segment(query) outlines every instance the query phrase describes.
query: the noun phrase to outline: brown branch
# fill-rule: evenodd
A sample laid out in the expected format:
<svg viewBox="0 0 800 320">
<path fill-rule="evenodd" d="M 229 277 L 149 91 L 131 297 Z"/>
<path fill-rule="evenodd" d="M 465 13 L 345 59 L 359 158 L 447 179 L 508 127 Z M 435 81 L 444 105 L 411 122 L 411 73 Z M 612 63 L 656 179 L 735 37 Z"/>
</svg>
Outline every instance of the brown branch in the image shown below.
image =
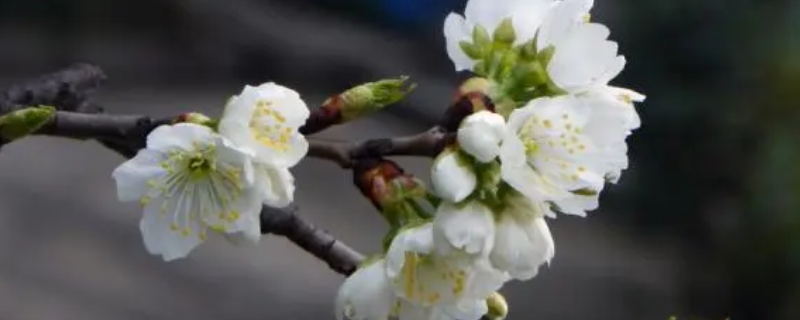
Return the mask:
<svg viewBox="0 0 800 320">
<path fill-rule="evenodd" d="M 378 158 L 388 156 L 411 156 L 434 157 L 453 139 L 453 135 L 446 133 L 441 127 L 437 126 L 422 133 L 411 136 L 365 140 L 357 142 L 334 141 L 309 138 L 309 151 L 308 156 L 333 161 L 343 168 L 352 168 L 359 159 L 370 158 Z"/>
<path fill-rule="evenodd" d="M 273 208 L 264 206 L 261 213 L 261 233 L 282 235 L 306 251 L 328 264 L 330 268 L 340 274 L 347 276 L 354 273 L 364 256 L 340 241 L 336 240 L 333 236 L 297 216 L 298 207 L 293 204 L 285 208 Z"/>
</svg>

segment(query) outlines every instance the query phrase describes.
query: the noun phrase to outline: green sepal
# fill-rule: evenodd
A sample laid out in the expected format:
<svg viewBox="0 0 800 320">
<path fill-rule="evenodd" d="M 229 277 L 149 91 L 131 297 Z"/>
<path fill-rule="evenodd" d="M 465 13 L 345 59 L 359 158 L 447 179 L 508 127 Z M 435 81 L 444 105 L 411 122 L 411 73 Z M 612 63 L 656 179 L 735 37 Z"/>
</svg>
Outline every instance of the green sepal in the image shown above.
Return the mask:
<svg viewBox="0 0 800 320">
<path fill-rule="evenodd" d="M 342 110 L 342 117 L 343 121 L 350 121 L 367 115 L 399 101 L 406 97 L 412 91 L 416 88 L 416 84 L 407 82 L 409 78 L 406 76 L 402 76 L 394 79 L 387 79 L 360 85 L 345 91 L 341 96 L 343 101 Z"/>
</svg>

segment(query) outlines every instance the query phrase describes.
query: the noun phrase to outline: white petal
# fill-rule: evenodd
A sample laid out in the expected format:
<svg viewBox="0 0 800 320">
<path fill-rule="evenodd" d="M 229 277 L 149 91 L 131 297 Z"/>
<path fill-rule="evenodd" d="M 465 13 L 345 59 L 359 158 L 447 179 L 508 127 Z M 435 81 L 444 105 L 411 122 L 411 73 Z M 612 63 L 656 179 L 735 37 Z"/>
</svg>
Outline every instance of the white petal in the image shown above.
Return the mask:
<svg viewBox="0 0 800 320">
<path fill-rule="evenodd" d="M 226 232 L 232 233 L 244 232 L 247 237 L 257 240 L 260 236 L 260 214 L 262 210 L 262 198 L 259 190 L 252 188 L 246 188 L 240 195 L 232 205 L 231 210 L 239 213 L 239 218 L 231 222 L 227 222 Z"/>
<path fill-rule="evenodd" d="M 387 252 L 386 258 L 387 272 L 388 276 L 392 279 L 400 275 L 402 269 L 405 262 L 406 252 L 411 252 L 423 254 L 428 254 L 432 252 L 434 248 L 434 244 L 432 232 L 432 223 L 426 223 L 426 224 L 408 229 L 401 232 L 394 238 Z"/>
<path fill-rule="evenodd" d="M 210 143 L 214 133 L 210 128 L 200 125 L 189 123 L 180 123 L 173 125 L 164 125 L 160 126 L 151 132 L 147 137 L 147 148 L 164 153 L 173 150 L 193 150 L 193 143 L 200 142 Z"/>
<path fill-rule="evenodd" d="M 464 162 L 465 162 L 457 152 L 447 152 L 440 156 L 436 159 L 432 168 L 431 175 L 432 185 L 435 192 L 438 196 L 445 200 L 458 203 L 463 200 L 473 192 L 477 185 L 477 178 L 475 174 Z"/>
<path fill-rule="evenodd" d="M 174 204 L 167 204 L 167 215 L 160 212 L 164 200 L 160 198 L 155 199 L 146 206 L 140 225 L 145 246 L 148 252 L 155 255 L 161 255 L 165 261 L 170 261 L 184 257 L 203 241 L 199 235 L 205 231 L 196 220 L 181 221 L 178 217 L 179 229 L 175 230 L 171 229 L 171 223 L 176 219 L 173 215 L 187 215 L 186 211 L 176 212 L 170 212 L 169 209 L 174 209 Z M 186 230 L 190 230 L 189 234 L 182 233 Z"/>
<path fill-rule="evenodd" d="M 470 34 L 471 30 L 468 29 L 462 16 L 454 13 L 450 13 L 445 20 L 444 25 L 444 31 L 447 53 L 454 65 L 457 72 L 465 70 L 471 70 L 475 63 L 474 61 L 465 54 L 461 48 L 460 43 L 462 41 L 470 41 Z"/>
<path fill-rule="evenodd" d="M 116 183 L 118 197 L 120 201 L 124 202 L 139 201 L 149 190 L 148 182 L 159 178 L 167 172 L 160 166 L 160 162 L 163 158 L 162 154 L 153 150 L 143 149 L 138 152 L 136 156 L 120 165 L 113 171 L 112 176 Z"/>
<path fill-rule="evenodd" d="M 507 0 L 469 0 L 465 8 L 465 14 L 466 20 L 473 24 L 483 26 L 491 34 L 500 23 L 504 19 L 511 16 L 511 12 L 508 11 Z"/>
<path fill-rule="evenodd" d="M 542 49 L 558 43 L 568 36 L 569 32 L 575 27 L 582 23 L 583 19 L 589 12 L 593 5 L 593 0 L 567 0 L 563 1 L 557 1 L 555 5 L 543 22 L 537 39 L 538 48 Z"/>
<path fill-rule="evenodd" d="M 485 163 L 492 161 L 496 158 L 500 151 L 500 144 L 502 141 L 505 130 L 505 121 L 501 115 L 487 111 L 481 111 L 471 115 L 464 119 L 457 133 L 457 137 L 460 147 L 479 161 Z"/>
<path fill-rule="evenodd" d="M 540 266 L 550 261 L 554 255 L 554 243 L 544 217 L 526 218 L 506 214 L 500 220 L 497 227 L 495 247 L 490 256 L 495 267 L 508 272 L 513 277 L 520 280 L 528 280 L 536 275 Z"/>
<path fill-rule="evenodd" d="M 492 213 L 486 206 L 474 201 L 472 201 L 462 206 L 457 206 L 448 202 L 443 202 L 437 209 L 433 225 L 434 239 L 443 245 L 437 245 L 441 254 L 449 254 L 453 249 L 460 250 L 472 255 L 488 252 L 493 244 L 494 238 L 494 222 Z"/>
<path fill-rule="evenodd" d="M 556 206 L 560 209 L 561 212 L 582 217 L 586 217 L 586 212 L 594 210 L 599 207 L 599 193 L 598 195 L 588 196 L 575 195 L 572 197 L 555 201 Z"/>
<path fill-rule="evenodd" d="M 440 312 L 440 315 L 433 315 L 438 319 L 447 319 L 470 320 L 477 320 L 479 319 L 488 312 L 488 306 L 485 300 L 479 299 L 472 299 L 470 300 L 463 300 L 456 304 L 450 304 L 444 305 L 438 308 L 433 312 Z"/>
<path fill-rule="evenodd" d="M 335 304 L 335 314 L 337 320 L 387 320 L 391 312 L 395 299 L 393 292 L 388 279 L 385 273 L 385 262 L 381 260 L 358 270 L 346 279 L 338 291 Z"/>
<path fill-rule="evenodd" d="M 288 206 L 293 201 L 293 197 L 295 190 L 294 178 L 289 169 L 274 167 L 264 164 L 256 164 L 255 169 L 256 180 L 259 188 L 263 195 L 265 204 L 272 207 L 280 208 Z"/>
</svg>

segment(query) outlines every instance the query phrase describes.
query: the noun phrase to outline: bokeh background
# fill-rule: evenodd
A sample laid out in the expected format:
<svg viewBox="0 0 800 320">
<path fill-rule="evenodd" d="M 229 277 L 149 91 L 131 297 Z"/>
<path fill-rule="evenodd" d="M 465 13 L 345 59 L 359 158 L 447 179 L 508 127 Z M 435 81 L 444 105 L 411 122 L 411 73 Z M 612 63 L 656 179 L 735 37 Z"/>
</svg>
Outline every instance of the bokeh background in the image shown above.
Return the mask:
<svg viewBox="0 0 800 320">
<path fill-rule="evenodd" d="M 649 99 L 639 107 L 644 126 L 630 139 L 631 166 L 619 185 L 608 188 L 601 209 L 586 219 L 563 217 L 551 222 L 558 250 L 552 265 L 531 282 L 510 284 L 504 291 L 512 307 L 509 319 L 663 320 L 674 314 L 683 319 L 800 320 L 800 52 L 800 2 L 788 0 L 597 0 L 592 19 L 608 25 L 630 63 L 615 83 L 645 92 Z M 298 89 L 312 106 L 357 83 L 409 74 L 420 87 L 408 100 L 377 116 L 323 133 L 324 137 L 355 139 L 413 133 L 428 127 L 449 103 L 459 79 L 445 53 L 442 22 L 448 12 L 463 9 L 465 0 L 227 0 L 0 0 L 0 85 L 6 85 L 79 62 L 95 63 L 106 70 L 110 82 L 93 98 L 110 112 L 165 115 L 194 110 L 216 115 L 227 97 L 246 84 L 274 81 Z M 333 319 L 333 297 L 343 278 L 279 237 L 266 237 L 258 247 L 235 250 L 223 243 L 207 243 L 185 260 L 167 264 L 145 253 L 138 230 L 138 207 L 117 203 L 110 173 L 123 159 L 94 143 L 33 137 L 6 147 L 0 155 L 0 320 L 164 319 Z M 350 184 L 350 174 L 329 163 L 308 158 L 295 171 L 299 187 L 297 198 L 304 216 L 364 252 L 375 252 L 385 228 L 376 213 Z M 429 161 L 403 160 L 408 169 L 426 178 Z"/>
</svg>

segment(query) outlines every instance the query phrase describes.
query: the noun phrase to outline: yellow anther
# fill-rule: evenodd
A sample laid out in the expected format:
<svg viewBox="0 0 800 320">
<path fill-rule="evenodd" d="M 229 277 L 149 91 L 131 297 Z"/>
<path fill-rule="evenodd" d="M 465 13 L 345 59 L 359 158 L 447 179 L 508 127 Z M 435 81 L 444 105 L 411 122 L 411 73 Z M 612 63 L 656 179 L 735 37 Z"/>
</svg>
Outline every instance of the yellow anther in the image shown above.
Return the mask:
<svg viewBox="0 0 800 320">
<path fill-rule="evenodd" d="M 547 120 L 544 120 L 543 124 L 547 129 L 552 128 L 552 121 L 549 120 L 549 119 L 545 119 Z"/>
<path fill-rule="evenodd" d="M 180 228 L 177 223 L 174 222 L 170 224 L 170 230 L 176 232 L 180 230 Z"/>
</svg>

